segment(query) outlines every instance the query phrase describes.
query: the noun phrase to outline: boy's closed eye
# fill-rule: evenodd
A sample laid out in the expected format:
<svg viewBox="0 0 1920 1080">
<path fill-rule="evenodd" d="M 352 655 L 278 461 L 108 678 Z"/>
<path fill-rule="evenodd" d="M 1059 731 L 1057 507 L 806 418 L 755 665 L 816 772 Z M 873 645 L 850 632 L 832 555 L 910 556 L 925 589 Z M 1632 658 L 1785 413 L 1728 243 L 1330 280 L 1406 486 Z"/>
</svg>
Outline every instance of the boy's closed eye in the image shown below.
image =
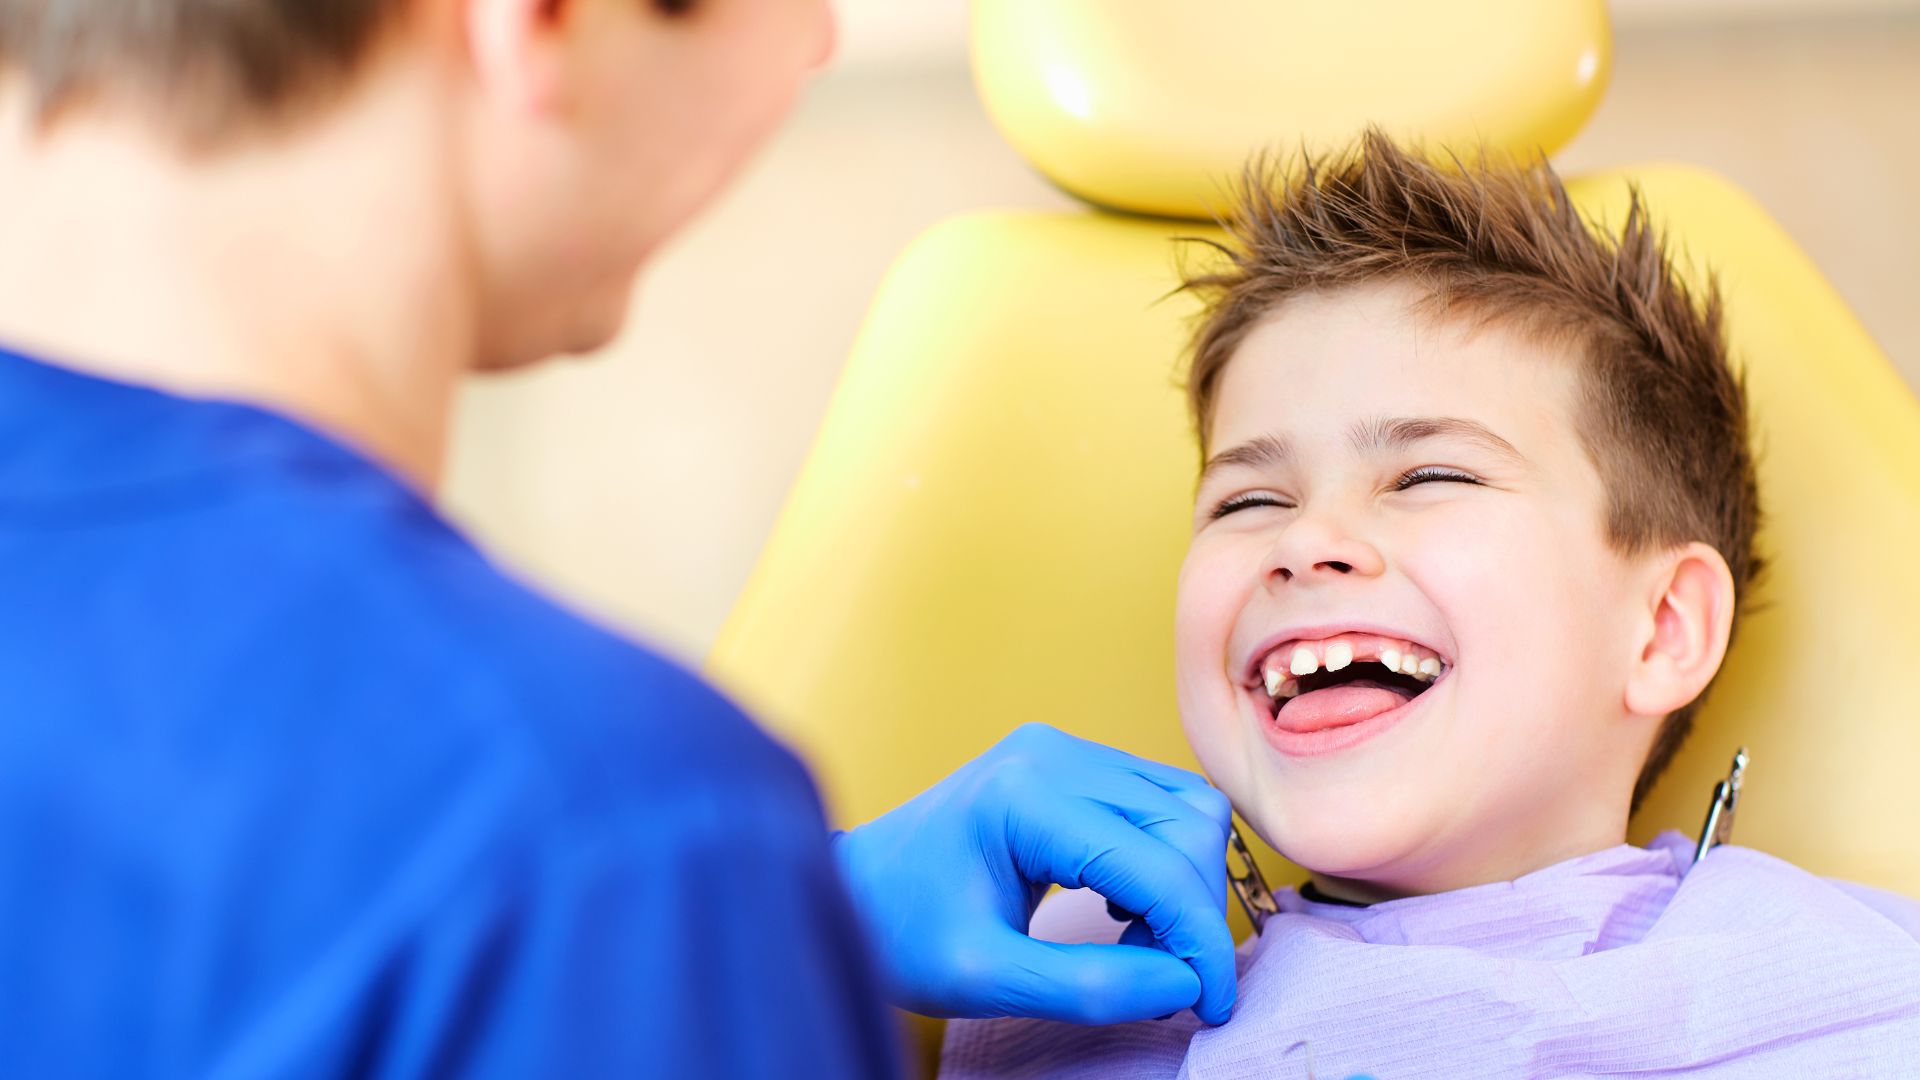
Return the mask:
<svg viewBox="0 0 1920 1080">
<path fill-rule="evenodd" d="M 1234 495 L 1222 500 L 1209 513 L 1209 520 L 1218 520 L 1236 512 L 1257 507 L 1268 507 L 1290 509 L 1294 507 L 1294 503 L 1277 495 L 1267 492 L 1251 492 Z"/>
<path fill-rule="evenodd" d="M 1484 487 L 1484 481 L 1475 475 L 1460 469 L 1444 466 L 1422 466 L 1403 473 L 1393 482 L 1389 491 L 1402 492 L 1424 484 L 1455 483 Z M 1236 512 L 1257 507 L 1288 509 L 1294 508 L 1296 504 L 1291 500 L 1271 492 L 1258 491 L 1235 494 L 1222 500 L 1209 512 L 1209 520 L 1218 520 Z"/>
<path fill-rule="evenodd" d="M 1394 484 L 1393 491 L 1404 491 L 1422 484 L 1437 483 L 1459 483 L 1478 486 L 1485 484 L 1478 476 L 1460 469 L 1444 466 L 1423 466 L 1403 473 Z"/>
</svg>

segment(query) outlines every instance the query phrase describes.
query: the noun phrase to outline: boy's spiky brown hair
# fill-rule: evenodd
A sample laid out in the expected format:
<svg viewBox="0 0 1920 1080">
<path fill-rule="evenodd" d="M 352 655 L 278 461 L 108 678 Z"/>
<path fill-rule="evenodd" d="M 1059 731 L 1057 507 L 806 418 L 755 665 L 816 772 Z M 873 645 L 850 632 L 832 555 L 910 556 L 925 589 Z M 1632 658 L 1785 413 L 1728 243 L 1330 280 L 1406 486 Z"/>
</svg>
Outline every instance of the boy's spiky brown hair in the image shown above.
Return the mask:
<svg viewBox="0 0 1920 1080">
<path fill-rule="evenodd" d="M 1584 219 L 1545 160 L 1515 163 L 1493 158 L 1435 164 L 1373 129 L 1345 154 L 1308 159 L 1292 177 L 1269 160 L 1250 167 L 1227 225 L 1230 243 L 1213 245 L 1226 259 L 1183 283 L 1208 304 L 1195 333 L 1187 387 L 1205 460 L 1213 405 L 1222 375 L 1244 337 L 1287 297 L 1384 281 L 1409 282 L 1422 292 L 1427 314 L 1502 324 L 1574 357 L 1581 371 L 1576 429 L 1608 492 L 1603 529 L 1611 546 L 1628 555 L 1698 540 L 1712 545 L 1726 559 L 1736 587 L 1736 622 L 1762 566 L 1753 545 L 1760 512 L 1742 379 L 1731 369 L 1722 332 L 1720 299 L 1712 282 L 1697 296 L 1676 273 L 1636 189 L 1618 234 L 1600 232 Z M 1699 699 L 1666 718 L 1635 785 L 1636 809 L 1688 734 Z"/>
</svg>

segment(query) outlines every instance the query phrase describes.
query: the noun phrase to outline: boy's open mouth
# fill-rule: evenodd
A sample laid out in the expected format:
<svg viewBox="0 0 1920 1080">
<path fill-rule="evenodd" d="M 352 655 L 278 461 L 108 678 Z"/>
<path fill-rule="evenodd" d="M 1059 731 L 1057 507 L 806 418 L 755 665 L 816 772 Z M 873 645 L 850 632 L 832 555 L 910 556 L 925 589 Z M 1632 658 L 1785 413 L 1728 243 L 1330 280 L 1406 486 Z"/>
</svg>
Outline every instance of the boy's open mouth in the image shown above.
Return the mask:
<svg viewBox="0 0 1920 1080">
<path fill-rule="evenodd" d="M 1258 665 L 1260 684 L 1265 690 L 1275 725 L 1285 732 L 1307 733 L 1357 724 L 1397 708 L 1424 693 L 1451 670 L 1451 662 L 1417 642 L 1366 633 L 1348 633 L 1322 639 L 1285 641 L 1267 652 Z"/>
</svg>

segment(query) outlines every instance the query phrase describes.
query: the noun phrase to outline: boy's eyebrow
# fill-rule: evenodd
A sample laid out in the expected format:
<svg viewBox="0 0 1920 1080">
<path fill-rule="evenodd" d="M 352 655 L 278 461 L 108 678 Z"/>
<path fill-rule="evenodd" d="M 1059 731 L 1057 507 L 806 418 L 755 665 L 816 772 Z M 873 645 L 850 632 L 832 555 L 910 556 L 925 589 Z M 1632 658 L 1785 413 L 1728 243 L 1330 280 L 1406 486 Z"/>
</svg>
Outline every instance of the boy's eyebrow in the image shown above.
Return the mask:
<svg viewBox="0 0 1920 1080">
<path fill-rule="evenodd" d="M 1483 424 L 1470 419 L 1451 417 L 1399 417 L 1377 419 L 1356 424 L 1349 434 L 1349 441 L 1357 453 L 1366 454 L 1402 448 L 1431 439 L 1449 437 L 1471 442 L 1518 465 L 1526 465 L 1526 458 L 1511 443 Z M 1286 438 L 1270 435 L 1261 435 L 1216 454 L 1206 462 L 1198 480 L 1202 485 L 1214 473 L 1230 467 L 1264 468 L 1285 464 L 1293 457 L 1293 448 Z"/>
<path fill-rule="evenodd" d="M 1284 438 L 1268 435 L 1262 435 L 1223 451 L 1210 458 L 1203 467 L 1199 480 L 1203 484 L 1209 476 L 1224 469 L 1237 466 L 1256 469 L 1283 464 L 1292 458 L 1293 452 L 1290 443 Z"/>
<path fill-rule="evenodd" d="M 1377 419 L 1356 425 L 1349 434 L 1350 441 L 1355 451 L 1362 454 L 1404 448 L 1430 439 L 1450 437 L 1471 442 L 1518 465 L 1526 465 L 1526 458 L 1508 441 L 1484 425 L 1474 420 L 1452 417 L 1399 417 Z"/>
</svg>

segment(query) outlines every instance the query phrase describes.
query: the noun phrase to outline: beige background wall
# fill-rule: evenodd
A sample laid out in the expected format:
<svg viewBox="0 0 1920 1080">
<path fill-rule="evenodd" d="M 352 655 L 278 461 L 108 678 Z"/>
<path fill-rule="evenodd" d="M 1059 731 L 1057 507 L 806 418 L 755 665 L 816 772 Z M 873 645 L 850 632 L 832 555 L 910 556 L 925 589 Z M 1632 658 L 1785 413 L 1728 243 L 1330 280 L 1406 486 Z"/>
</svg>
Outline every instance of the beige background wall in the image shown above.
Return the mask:
<svg viewBox="0 0 1920 1080">
<path fill-rule="evenodd" d="M 504 561 L 581 608 L 695 661 L 704 652 L 751 567 L 803 457 L 872 292 L 894 254 L 931 222 L 978 207 L 1074 205 L 1030 172 L 994 132 L 974 98 L 964 65 L 963 0 L 845 0 L 843 64 L 816 85 L 786 131 L 726 198 L 645 275 L 627 335 L 602 355 L 474 385 L 463 404 L 448 505 Z M 1885 0 L 1617 0 L 1616 70 L 1606 98 L 1587 130 L 1555 159 L 1566 173 L 1665 158 L 1712 166 L 1754 193 L 1810 251 L 1910 381 L 1920 380 L 1920 122 L 1920 3 Z"/>
</svg>

